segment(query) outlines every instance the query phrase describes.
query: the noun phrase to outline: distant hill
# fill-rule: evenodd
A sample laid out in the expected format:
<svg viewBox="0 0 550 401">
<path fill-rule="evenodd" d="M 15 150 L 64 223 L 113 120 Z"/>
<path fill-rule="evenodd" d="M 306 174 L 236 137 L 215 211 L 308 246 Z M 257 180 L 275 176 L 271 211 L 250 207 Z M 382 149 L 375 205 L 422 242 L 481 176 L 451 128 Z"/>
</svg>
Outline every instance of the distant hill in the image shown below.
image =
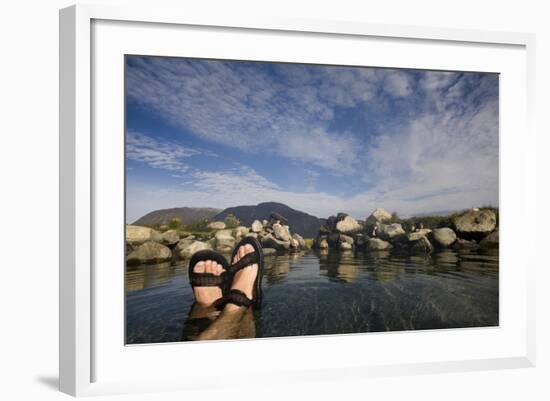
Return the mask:
<svg viewBox="0 0 550 401">
<path fill-rule="evenodd" d="M 182 207 L 176 208 L 158 210 L 148 213 L 137 220 L 132 224 L 140 225 L 168 224 L 173 218 L 179 218 L 183 224 L 193 224 L 205 220 L 213 220 L 214 216 L 220 213 L 223 209 L 209 208 Z"/>
<path fill-rule="evenodd" d="M 278 213 L 287 219 L 292 232 L 295 232 L 306 238 L 316 237 L 322 224 L 323 220 L 303 212 L 293 209 L 286 205 L 274 202 L 267 202 L 256 205 L 231 207 L 224 210 L 220 213 L 214 216 L 213 220 L 223 221 L 231 213 L 240 220 L 242 225 L 250 226 L 255 219 L 259 220 L 268 219 L 272 212 Z"/>
</svg>

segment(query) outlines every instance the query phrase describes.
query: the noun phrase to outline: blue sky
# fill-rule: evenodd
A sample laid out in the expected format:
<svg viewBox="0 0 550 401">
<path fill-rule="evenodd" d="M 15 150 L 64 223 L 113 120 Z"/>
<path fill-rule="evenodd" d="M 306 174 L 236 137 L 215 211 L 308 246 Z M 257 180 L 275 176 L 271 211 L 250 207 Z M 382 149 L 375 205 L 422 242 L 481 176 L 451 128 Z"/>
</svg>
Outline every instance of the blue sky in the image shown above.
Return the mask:
<svg viewBox="0 0 550 401">
<path fill-rule="evenodd" d="M 407 215 L 498 204 L 498 75 L 492 74 L 251 62 L 205 60 L 178 58 L 126 56 L 126 98 L 127 222 L 155 209 L 187 206 L 223 208 L 275 200 L 322 218 L 343 211 L 364 219 L 376 206 Z"/>
</svg>

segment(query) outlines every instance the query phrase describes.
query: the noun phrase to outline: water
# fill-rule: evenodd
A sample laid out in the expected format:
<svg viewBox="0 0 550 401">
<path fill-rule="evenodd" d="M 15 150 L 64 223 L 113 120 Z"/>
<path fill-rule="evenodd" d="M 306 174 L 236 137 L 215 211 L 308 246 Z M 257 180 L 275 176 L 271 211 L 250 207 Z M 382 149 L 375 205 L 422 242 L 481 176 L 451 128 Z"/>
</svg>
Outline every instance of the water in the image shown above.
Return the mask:
<svg viewBox="0 0 550 401">
<path fill-rule="evenodd" d="M 267 258 L 263 279 L 264 297 L 263 307 L 251 317 L 257 337 L 291 336 L 408 330 L 495 326 L 499 325 L 498 251 L 459 251 L 447 250 L 427 255 L 397 255 L 384 251 L 365 253 L 323 253 L 311 251 Z M 127 319 L 127 344 L 183 341 L 184 324 L 193 303 L 193 294 L 188 282 L 186 264 L 174 266 L 164 264 L 151 266 L 140 266 L 127 271 L 126 277 L 127 295 L 126 307 Z"/>
</svg>

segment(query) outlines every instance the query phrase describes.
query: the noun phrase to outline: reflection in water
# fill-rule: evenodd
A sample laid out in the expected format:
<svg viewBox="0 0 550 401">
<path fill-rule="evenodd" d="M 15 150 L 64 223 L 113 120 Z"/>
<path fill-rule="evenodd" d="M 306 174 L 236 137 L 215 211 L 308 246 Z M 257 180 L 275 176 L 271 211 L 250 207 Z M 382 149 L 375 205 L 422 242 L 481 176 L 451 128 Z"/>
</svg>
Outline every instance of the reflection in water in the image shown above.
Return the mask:
<svg viewBox="0 0 550 401">
<path fill-rule="evenodd" d="M 350 333 L 378 331 L 493 326 L 498 325 L 498 250 L 484 251 L 463 251 L 445 250 L 428 255 L 396 255 L 388 251 L 366 252 L 339 252 L 313 251 L 266 257 L 263 280 L 264 292 L 263 308 L 259 311 L 248 310 L 240 315 L 220 316 L 218 311 L 197 310 L 187 276 L 187 265 L 171 266 L 167 264 L 133 268 L 126 272 L 127 306 L 127 343 L 145 343 L 216 338 L 240 338 Z"/>
</svg>

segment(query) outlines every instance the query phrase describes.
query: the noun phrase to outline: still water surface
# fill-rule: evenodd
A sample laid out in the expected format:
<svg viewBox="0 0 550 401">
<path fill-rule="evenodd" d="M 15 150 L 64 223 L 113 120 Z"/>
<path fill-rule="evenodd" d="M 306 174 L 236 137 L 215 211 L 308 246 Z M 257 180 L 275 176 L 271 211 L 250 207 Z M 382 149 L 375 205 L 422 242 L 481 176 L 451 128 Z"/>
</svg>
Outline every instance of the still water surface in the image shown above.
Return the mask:
<svg viewBox="0 0 550 401">
<path fill-rule="evenodd" d="M 254 320 L 256 337 L 288 336 L 470 327 L 498 326 L 498 250 L 484 251 L 459 251 L 447 250 L 427 255 L 397 255 L 384 251 L 365 253 L 322 253 L 310 250 L 302 253 L 266 257 L 265 270 L 263 278 L 264 300 L 261 310 L 254 312 Z M 134 267 L 126 272 L 126 343 L 131 344 L 183 341 L 184 324 L 194 300 L 188 281 L 186 264 L 178 265 L 163 264 Z"/>
</svg>

